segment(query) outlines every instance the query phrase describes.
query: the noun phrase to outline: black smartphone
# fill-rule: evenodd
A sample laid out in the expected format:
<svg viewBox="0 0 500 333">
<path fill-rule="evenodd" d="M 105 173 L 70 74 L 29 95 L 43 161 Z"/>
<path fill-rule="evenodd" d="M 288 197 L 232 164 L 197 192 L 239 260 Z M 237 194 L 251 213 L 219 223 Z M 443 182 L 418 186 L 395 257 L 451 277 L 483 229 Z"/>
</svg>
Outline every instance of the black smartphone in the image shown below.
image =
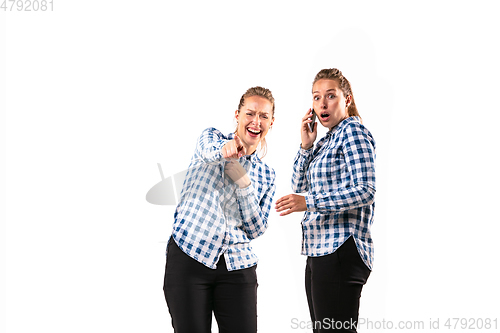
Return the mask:
<svg viewBox="0 0 500 333">
<path fill-rule="evenodd" d="M 312 110 L 312 117 L 310 119 L 313 121 L 307 125 L 309 125 L 309 128 L 312 133 L 313 132 L 314 126 L 316 119 L 316 114 L 313 108 Z"/>
</svg>

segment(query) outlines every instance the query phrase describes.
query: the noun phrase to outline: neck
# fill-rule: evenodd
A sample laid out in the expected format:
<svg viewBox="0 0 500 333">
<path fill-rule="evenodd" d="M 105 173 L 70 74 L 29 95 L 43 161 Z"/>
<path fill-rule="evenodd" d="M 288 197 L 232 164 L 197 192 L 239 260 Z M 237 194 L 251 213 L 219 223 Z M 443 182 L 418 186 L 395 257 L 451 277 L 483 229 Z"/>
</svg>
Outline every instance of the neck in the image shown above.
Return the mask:
<svg viewBox="0 0 500 333">
<path fill-rule="evenodd" d="M 329 129 L 330 131 L 339 124 L 346 119 L 347 119 L 351 116 L 347 115 L 336 124 L 330 128 Z"/>
<path fill-rule="evenodd" d="M 246 147 L 247 155 L 252 155 L 256 150 L 258 146 L 257 144 L 256 146 L 252 146 Z"/>
</svg>

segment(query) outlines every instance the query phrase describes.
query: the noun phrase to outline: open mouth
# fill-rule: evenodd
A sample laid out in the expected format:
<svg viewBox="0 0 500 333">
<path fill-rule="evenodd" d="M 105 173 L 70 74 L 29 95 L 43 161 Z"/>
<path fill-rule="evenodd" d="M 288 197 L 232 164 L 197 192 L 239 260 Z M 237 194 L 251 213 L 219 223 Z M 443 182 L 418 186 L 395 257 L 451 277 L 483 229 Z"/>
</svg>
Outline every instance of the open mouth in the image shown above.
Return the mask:
<svg viewBox="0 0 500 333">
<path fill-rule="evenodd" d="M 327 120 L 330 116 L 331 115 L 325 112 L 324 112 L 320 114 L 320 118 L 323 120 Z"/>
<path fill-rule="evenodd" d="M 261 132 L 261 130 L 249 128 L 247 128 L 247 130 L 250 136 L 255 137 L 259 136 Z"/>
</svg>

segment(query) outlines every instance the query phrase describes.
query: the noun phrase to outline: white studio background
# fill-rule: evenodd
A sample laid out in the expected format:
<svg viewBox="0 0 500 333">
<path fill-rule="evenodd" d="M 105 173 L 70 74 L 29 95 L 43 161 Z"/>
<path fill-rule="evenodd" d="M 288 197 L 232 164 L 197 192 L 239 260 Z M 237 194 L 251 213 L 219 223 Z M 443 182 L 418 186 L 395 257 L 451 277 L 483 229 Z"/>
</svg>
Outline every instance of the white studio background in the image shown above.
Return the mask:
<svg viewBox="0 0 500 333">
<path fill-rule="evenodd" d="M 500 218 L 497 212 L 499 143 L 498 135 L 500 74 L 498 36 L 500 28 L 495 1 L 351 1 L 286 2 L 282 1 L 225 2 L 213 1 L 89 1 L 53 0 L 53 11 L 36 12 L 1 11 L 2 53 L 2 106 L 6 121 L 6 222 L 2 229 L 2 255 L 5 259 L 5 288 L 0 295 L 6 309 L 3 321 L 7 332 L 173 332 L 163 295 L 164 250 L 173 218 L 174 207 L 150 205 L 145 199 L 146 192 L 161 179 L 156 163 L 161 163 L 165 177 L 186 168 L 198 134 L 209 125 L 228 133 L 234 129 L 233 115 L 242 94 L 250 86 L 261 85 L 271 89 L 276 99 L 275 125 L 268 135 L 268 155 L 264 160 L 278 172 L 276 199 L 289 193 L 292 162 L 300 142 L 297 126 L 311 103 L 310 89 L 314 75 L 322 68 L 339 67 L 350 81 L 364 122 L 377 139 L 377 209 L 373 232 L 376 249 L 375 267 L 362 295 L 360 318 L 381 322 L 440 320 L 442 332 L 445 318 L 498 318 L 500 294 L 496 272 Z M 309 320 L 303 282 L 305 257 L 300 255 L 300 213 L 280 218 L 273 209 L 266 234 L 254 242 L 259 261 L 259 332 L 307 332 L 291 323 Z M 360 332 L 381 331 L 361 326 Z"/>
</svg>

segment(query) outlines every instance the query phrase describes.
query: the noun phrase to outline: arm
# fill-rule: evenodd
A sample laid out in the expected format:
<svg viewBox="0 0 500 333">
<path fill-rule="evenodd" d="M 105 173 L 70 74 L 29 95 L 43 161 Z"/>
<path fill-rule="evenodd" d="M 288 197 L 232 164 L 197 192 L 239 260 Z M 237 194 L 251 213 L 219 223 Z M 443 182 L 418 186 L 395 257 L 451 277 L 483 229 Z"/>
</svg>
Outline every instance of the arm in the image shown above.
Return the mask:
<svg viewBox="0 0 500 333">
<path fill-rule="evenodd" d="M 220 162 L 224 161 L 222 152 L 221 151 L 224 145 L 231 140 L 226 139 L 220 131 L 214 128 L 209 128 L 204 130 L 198 139 L 197 142 L 194 158 L 198 161 L 202 161 L 205 163 L 209 163 Z"/>
<path fill-rule="evenodd" d="M 192 166 L 198 165 L 201 163 L 208 163 L 206 164 L 224 162 L 229 159 L 238 158 L 245 155 L 246 151 L 237 135 L 231 140 L 227 139 L 220 131 L 212 127 L 204 130 L 198 139 L 194 155 L 192 161 Z"/>
<path fill-rule="evenodd" d="M 275 191 L 275 174 L 273 170 L 263 170 L 264 175 L 259 175 L 259 177 L 266 177 L 269 182 L 268 188 L 263 187 L 264 194 L 261 200 L 258 199 L 258 194 L 252 185 L 242 188 L 236 189 L 237 198 L 243 223 L 242 227 L 249 239 L 253 239 L 262 235 L 268 227 L 268 219 L 272 201 Z"/>
<path fill-rule="evenodd" d="M 292 177 L 292 190 L 296 193 L 300 193 L 307 192 L 309 187 L 307 176 L 307 172 L 309 164 L 312 159 L 313 155 L 313 147 L 307 150 L 300 148 L 294 160 L 293 170 Z"/>
<path fill-rule="evenodd" d="M 310 131 L 309 124 L 313 121 L 309 118 L 312 116 L 312 109 L 309 109 L 303 117 L 301 124 L 301 147 L 295 158 L 292 177 L 292 190 L 297 193 L 307 192 L 308 188 L 307 176 L 307 170 L 313 155 L 314 142 L 317 136 L 317 123 L 314 123 L 313 132 Z"/>
<path fill-rule="evenodd" d="M 320 193 L 314 196 L 308 194 L 305 198 L 308 211 L 324 213 L 324 214 L 340 212 L 357 208 L 369 205 L 374 202 L 375 190 L 375 144 L 370 134 L 361 124 L 352 122 L 346 127 L 344 135 L 344 141 L 342 149 L 350 178 L 350 182 L 354 186 L 340 188 L 333 192 L 326 192 Z"/>
</svg>

